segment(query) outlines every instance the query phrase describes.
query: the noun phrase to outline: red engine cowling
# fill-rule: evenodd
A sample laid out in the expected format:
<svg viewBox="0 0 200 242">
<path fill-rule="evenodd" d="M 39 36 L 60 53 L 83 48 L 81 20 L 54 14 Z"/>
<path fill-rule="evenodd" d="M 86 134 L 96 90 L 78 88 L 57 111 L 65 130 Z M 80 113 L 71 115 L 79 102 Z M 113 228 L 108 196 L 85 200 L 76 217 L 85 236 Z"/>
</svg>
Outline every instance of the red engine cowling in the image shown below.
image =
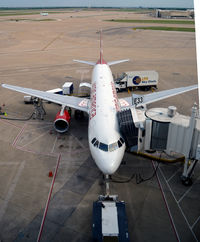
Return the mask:
<svg viewBox="0 0 200 242">
<path fill-rule="evenodd" d="M 60 111 L 58 112 L 54 121 L 54 127 L 57 132 L 62 133 L 66 132 L 68 130 L 70 121 L 70 115 L 67 110 L 64 110 L 63 115 L 59 114 L 62 112 Z"/>
</svg>

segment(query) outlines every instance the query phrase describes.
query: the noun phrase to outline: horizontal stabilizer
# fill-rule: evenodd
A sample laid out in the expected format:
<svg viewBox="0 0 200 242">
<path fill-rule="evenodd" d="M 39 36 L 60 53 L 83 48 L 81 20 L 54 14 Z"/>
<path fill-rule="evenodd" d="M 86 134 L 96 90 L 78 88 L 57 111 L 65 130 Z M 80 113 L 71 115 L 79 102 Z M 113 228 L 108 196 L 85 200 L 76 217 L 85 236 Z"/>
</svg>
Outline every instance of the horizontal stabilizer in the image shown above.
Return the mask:
<svg viewBox="0 0 200 242">
<path fill-rule="evenodd" d="M 121 63 L 126 62 L 130 61 L 128 60 L 130 59 L 126 59 L 122 60 L 112 61 L 107 63 L 109 66 Z"/>
<path fill-rule="evenodd" d="M 97 64 L 94 62 L 92 62 L 80 60 L 72 60 L 75 62 L 86 64 L 94 66 Z"/>
</svg>

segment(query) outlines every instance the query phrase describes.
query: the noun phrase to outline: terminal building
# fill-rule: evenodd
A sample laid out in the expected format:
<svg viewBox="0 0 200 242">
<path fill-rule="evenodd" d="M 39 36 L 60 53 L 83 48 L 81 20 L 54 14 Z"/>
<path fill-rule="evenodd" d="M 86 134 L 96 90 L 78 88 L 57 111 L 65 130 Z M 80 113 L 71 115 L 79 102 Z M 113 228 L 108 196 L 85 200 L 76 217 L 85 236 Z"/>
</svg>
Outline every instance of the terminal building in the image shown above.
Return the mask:
<svg viewBox="0 0 200 242">
<path fill-rule="evenodd" d="M 193 9 L 183 10 L 166 10 L 156 9 L 156 17 L 159 18 L 165 18 L 169 19 L 174 18 L 183 18 L 194 19 L 194 11 Z"/>
</svg>

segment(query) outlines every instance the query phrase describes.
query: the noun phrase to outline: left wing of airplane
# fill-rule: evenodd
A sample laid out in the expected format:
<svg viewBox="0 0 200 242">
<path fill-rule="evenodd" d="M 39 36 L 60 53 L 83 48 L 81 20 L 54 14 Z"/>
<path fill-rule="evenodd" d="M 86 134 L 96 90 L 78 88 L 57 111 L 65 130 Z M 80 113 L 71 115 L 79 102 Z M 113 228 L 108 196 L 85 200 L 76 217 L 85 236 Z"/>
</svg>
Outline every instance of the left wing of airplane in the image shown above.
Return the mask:
<svg viewBox="0 0 200 242">
<path fill-rule="evenodd" d="M 30 95 L 37 98 L 49 101 L 55 103 L 65 106 L 70 107 L 86 112 L 88 112 L 88 104 L 89 100 L 85 98 L 70 96 L 55 94 L 43 91 L 27 88 L 16 86 L 6 84 L 2 84 L 2 87 L 19 92 Z"/>
<path fill-rule="evenodd" d="M 186 92 L 193 90 L 198 88 L 198 85 L 194 85 L 190 86 L 178 88 L 175 88 L 173 89 L 156 92 L 144 95 L 137 95 L 133 94 L 132 96 L 119 99 L 121 107 L 122 108 L 127 108 L 132 106 L 137 107 L 139 107 L 148 104 L 164 99 L 180 94 Z"/>
</svg>

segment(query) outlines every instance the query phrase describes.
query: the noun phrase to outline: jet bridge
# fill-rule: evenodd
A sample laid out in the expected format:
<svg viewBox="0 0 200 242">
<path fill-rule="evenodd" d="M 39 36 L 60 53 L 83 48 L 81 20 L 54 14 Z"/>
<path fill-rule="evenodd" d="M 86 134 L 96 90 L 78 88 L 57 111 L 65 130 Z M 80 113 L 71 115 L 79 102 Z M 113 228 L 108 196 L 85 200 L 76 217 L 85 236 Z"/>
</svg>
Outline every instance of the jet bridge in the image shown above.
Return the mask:
<svg viewBox="0 0 200 242">
<path fill-rule="evenodd" d="M 129 109 L 125 110 L 118 113 L 118 119 L 121 133 L 126 142 L 127 146 L 130 151 L 138 151 L 142 152 L 149 151 L 164 151 L 168 154 L 171 155 L 172 152 L 184 155 L 185 161 L 182 175 L 181 180 L 184 185 L 191 185 L 192 181 L 191 177 L 194 170 L 195 166 L 200 158 L 200 117 L 198 113 L 197 106 L 195 103 L 192 109 L 191 117 L 182 115 L 176 112 L 176 107 L 172 106 L 165 108 L 154 108 L 147 110 L 139 110 L 141 115 L 138 115 L 139 125 L 135 122 L 133 112 Z"/>
<path fill-rule="evenodd" d="M 117 114 L 120 130 L 126 143 L 127 147 L 131 149 L 132 150 L 137 150 L 138 148 L 138 140 L 139 136 L 144 136 L 144 127 L 145 119 L 144 110 L 143 108 L 139 109 L 134 109 L 128 108 L 130 109 L 126 109 L 119 112 Z M 134 112 L 136 112 L 136 115 L 134 115 Z M 137 120 L 135 120 L 135 117 L 137 117 Z"/>
</svg>

